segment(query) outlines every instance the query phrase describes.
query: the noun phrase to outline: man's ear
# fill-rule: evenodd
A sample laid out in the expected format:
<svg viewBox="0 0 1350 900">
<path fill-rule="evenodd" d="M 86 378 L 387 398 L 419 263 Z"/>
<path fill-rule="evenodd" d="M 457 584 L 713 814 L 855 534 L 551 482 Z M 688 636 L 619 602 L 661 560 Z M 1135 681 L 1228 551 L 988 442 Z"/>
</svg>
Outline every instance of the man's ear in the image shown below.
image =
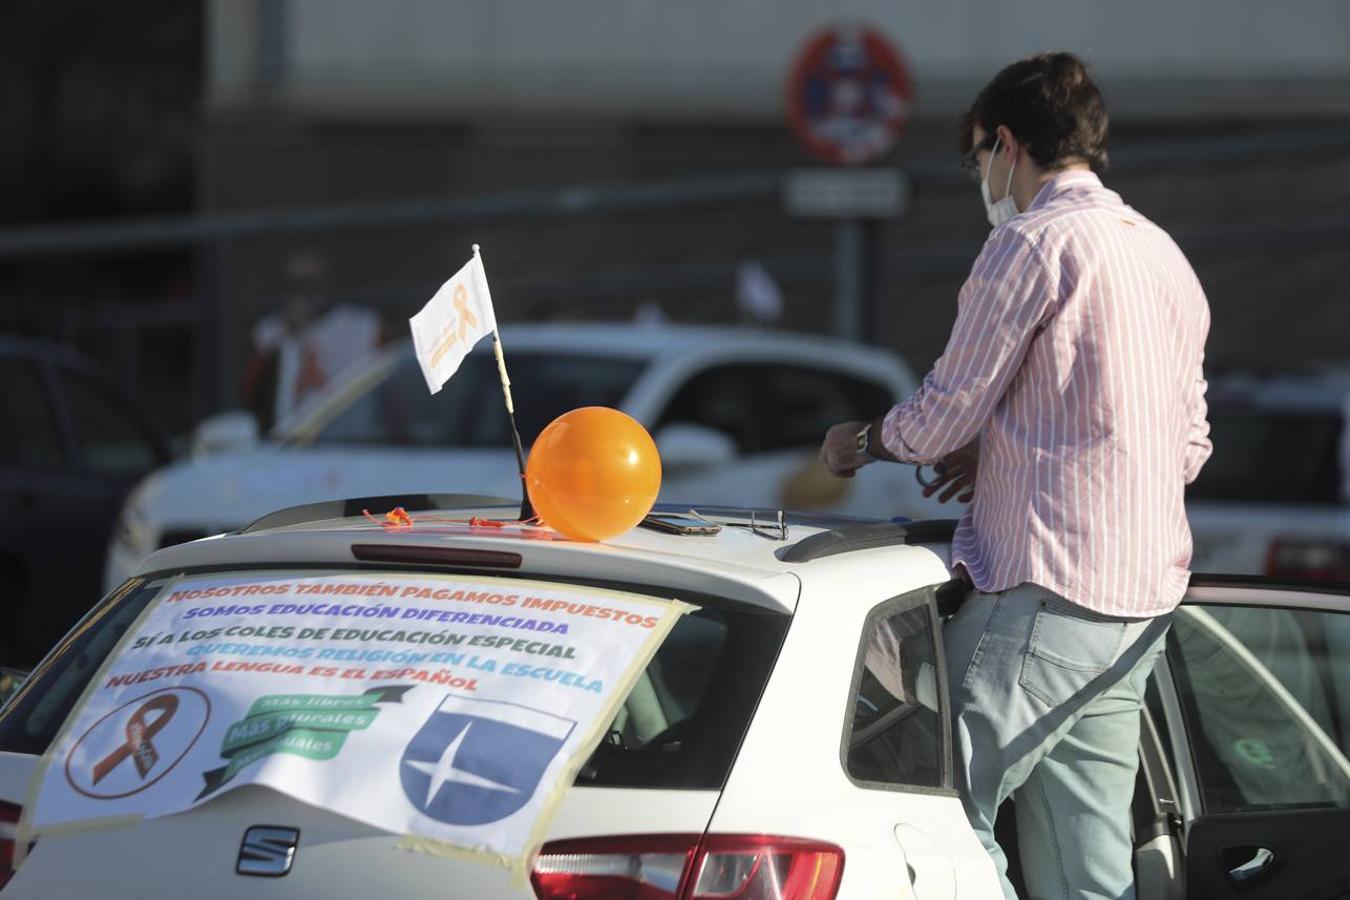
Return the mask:
<svg viewBox="0 0 1350 900">
<path fill-rule="evenodd" d="M 998 125 L 995 132 L 998 136 L 1001 150 L 1008 152 L 1010 161 L 1016 159 L 1022 148 L 1021 144 L 1006 125 Z"/>
</svg>

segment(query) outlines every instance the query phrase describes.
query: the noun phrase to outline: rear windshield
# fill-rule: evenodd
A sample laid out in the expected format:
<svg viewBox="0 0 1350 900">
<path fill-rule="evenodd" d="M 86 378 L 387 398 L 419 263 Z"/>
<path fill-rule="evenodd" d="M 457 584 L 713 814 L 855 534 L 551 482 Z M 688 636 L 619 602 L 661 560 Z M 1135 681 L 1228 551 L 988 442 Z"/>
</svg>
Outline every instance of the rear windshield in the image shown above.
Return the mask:
<svg viewBox="0 0 1350 900">
<path fill-rule="evenodd" d="M 727 776 L 786 631 L 788 616 L 766 612 L 705 606 L 679 620 L 631 692 L 604 739 L 578 777 L 578 785 L 719 789 Z"/>
<path fill-rule="evenodd" d="M 580 786 L 719 789 L 725 780 L 785 634 L 789 616 L 705 597 L 685 598 L 696 607 L 677 622 L 637 680 L 577 781 Z M 172 580 L 162 580 L 115 594 L 94 610 L 49 656 L 0 715 L 0 751 L 40 755 L 48 748 L 91 678 L 136 619 Z M 397 578 L 408 573 L 362 572 L 377 577 Z M 587 590 L 581 585 L 559 585 L 568 589 Z"/>
<path fill-rule="evenodd" d="M 1214 452 L 1195 483 L 1187 489 L 1190 499 L 1240 502 L 1331 505 L 1342 503 L 1342 476 L 1339 465 L 1342 419 L 1333 414 L 1271 412 L 1263 410 L 1211 408 L 1209 415 Z"/>
<path fill-rule="evenodd" d="M 502 399 L 496 362 L 490 354 L 480 352 L 468 355 L 455 375 L 438 394 L 429 394 L 421 369 L 411 356 L 400 361 L 387 377 L 324 425 L 315 440 L 324 444 L 364 444 L 498 448 L 511 446 L 509 421 L 501 412 Z M 585 406 L 619 406 L 646 364 L 637 360 L 517 351 L 510 358 L 511 379 L 530 388 L 515 391 L 516 418 L 522 439 L 529 445 L 549 422 L 566 411 Z"/>
</svg>

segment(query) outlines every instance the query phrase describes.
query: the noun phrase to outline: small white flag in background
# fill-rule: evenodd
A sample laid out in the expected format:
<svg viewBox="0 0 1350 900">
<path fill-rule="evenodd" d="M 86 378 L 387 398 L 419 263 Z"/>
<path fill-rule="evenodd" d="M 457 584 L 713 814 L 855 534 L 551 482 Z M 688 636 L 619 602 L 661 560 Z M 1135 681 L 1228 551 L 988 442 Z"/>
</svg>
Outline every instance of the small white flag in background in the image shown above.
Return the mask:
<svg viewBox="0 0 1350 900">
<path fill-rule="evenodd" d="M 748 260 L 740 264 L 737 271 L 736 290 L 736 302 L 743 317 L 760 324 L 771 324 L 779 322 L 783 318 L 784 304 L 781 290 L 768 271 L 758 261 Z"/>
<path fill-rule="evenodd" d="M 446 282 L 418 313 L 409 320 L 417 358 L 432 394 L 436 394 L 456 371 L 473 346 L 482 338 L 494 333 L 497 326 L 481 258 L 476 252 L 472 259 Z"/>
</svg>

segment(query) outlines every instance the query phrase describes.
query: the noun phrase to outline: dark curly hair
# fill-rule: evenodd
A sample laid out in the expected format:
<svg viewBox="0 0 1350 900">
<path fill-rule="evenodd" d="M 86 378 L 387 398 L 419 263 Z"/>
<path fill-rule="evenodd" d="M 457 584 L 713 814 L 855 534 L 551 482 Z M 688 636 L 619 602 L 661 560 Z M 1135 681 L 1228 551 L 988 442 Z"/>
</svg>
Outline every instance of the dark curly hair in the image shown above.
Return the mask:
<svg viewBox="0 0 1350 900">
<path fill-rule="evenodd" d="M 1075 55 L 1065 52 L 1039 54 L 1008 65 L 983 89 L 962 119 L 960 152 L 965 153 L 971 149 L 974 125 L 978 124 L 985 135 L 992 135 L 998 126 L 1005 125 L 1018 140 L 1024 143 L 1031 158 L 1043 169 L 1054 170 L 1082 161 L 1099 173 L 1108 166 L 1107 150 L 1108 119 L 1102 94 L 1089 75 L 1087 66 Z"/>
</svg>

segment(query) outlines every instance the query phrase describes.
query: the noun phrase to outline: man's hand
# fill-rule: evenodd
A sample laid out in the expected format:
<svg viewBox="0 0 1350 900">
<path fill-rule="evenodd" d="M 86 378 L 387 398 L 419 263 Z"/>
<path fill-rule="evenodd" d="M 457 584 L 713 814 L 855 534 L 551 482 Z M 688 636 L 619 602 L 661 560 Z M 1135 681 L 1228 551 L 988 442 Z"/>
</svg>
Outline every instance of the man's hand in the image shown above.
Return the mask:
<svg viewBox="0 0 1350 900">
<path fill-rule="evenodd" d="M 821 460 L 832 474 L 837 477 L 848 478 L 854 477 L 858 469 L 873 461 L 870 457 L 857 451 L 857 435 L 868 423 L 859 421 L 842 423 L 831 427 L 826 434 L 820 453 Z"/>
<path fill-rule="evenodd" d="M 962 503 L 968 503 L 973 499 L 979 460 L 978 440 L 946 455 L 936 468 L 937 479 L 923 488 L 923 495 L 926 499 L 941 491 L 938 501 L 943 504 L 955 497 Z"/>
</svg>

